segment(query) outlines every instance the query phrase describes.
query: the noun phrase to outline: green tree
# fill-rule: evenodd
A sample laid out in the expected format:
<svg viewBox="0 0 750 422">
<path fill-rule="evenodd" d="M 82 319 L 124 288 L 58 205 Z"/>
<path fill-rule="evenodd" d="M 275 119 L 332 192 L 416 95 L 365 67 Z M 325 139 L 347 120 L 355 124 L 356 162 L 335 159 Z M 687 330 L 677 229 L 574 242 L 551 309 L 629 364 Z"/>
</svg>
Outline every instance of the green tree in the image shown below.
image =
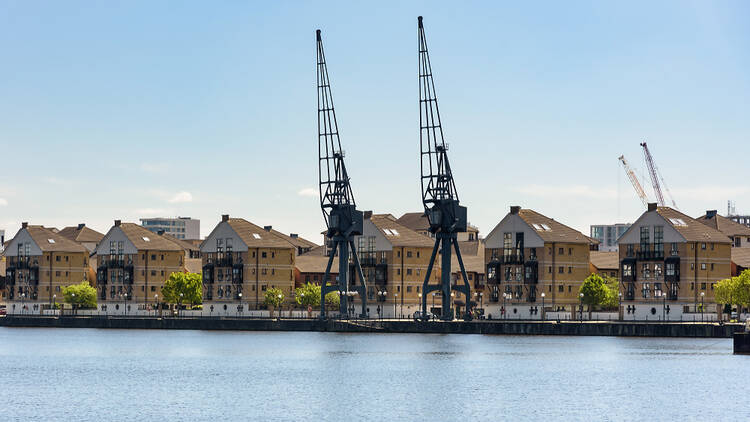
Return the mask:
<svg viewBox="0 0 750 422">
<path fill-rule="evenodd" d="M 617 279 L 613 277 L 607 276 L 603 276 L 607 292 L 604 302 L 601 304 L 602 308 L 611 310 L 613 309 L 617 309 L 620 303 L 619 292 L 619 283 Z"/>
<path fill-rule="evenodd" d="M 309 306 L 315 308 L 320 307 L 321 290 L 321 286 L 309 283 L 308 283 L 300 287 L 295 290 L 295 302 L 300 305 L 306 308 Z"/>
<path fill-rule="evenodd" d="M 266 292 L 264 298 L 264 304 L 267 306 L 272 306 L 276 308 L 282 306 L 284 299 L 284 295 L 282 290 L 278 288 L 269 288 Z"/>
<path fill-rule="evenodd" d="M 340 305 L 340 297 L 338 293 L 339 292 L 333 291 L 326 294 L 325 299 L 326 306 L 329 308 L 338 309 Z"/>
<path fill-rule="evenodd" d="M 81 283 L 63 287 L 62 291 L 64 302 L 69 304 L 76 308 L 89 309 L 93 309 L 97 307 L 96 296 L 96 289 L 90 286 L 88 282 L 84 281 Z"/>
<path fill-rule="evenodd" d="M 718 304 L 727 305 L 731 305 L 735 304 L 734 296 L 739 285 L 739 277 L 733 277 L 726 279 L 720 280 L 716 285 L 714 295 L 715 293 L 715 299 Z"/>
<path fill-rule="evenodd" d="M 588 305 L 589 317 L 591 316 L 592 308 L 595 306 L 600 306 L 606 302 L 608 290 L 605 282 L 603 278 L 597 274 L 592 274 L 586 278 L 581 286 L 580 291 L 583 295 L 583 303 Z"/>
<path fill-rule="evenodd" d="M 162 292 L 163 300 L 168 303 L 183 304 L 190 304 L 191 306 L 202 302 L 202 274 L 191 273 L 173 272 L 165 282 Z"/>
</svg>

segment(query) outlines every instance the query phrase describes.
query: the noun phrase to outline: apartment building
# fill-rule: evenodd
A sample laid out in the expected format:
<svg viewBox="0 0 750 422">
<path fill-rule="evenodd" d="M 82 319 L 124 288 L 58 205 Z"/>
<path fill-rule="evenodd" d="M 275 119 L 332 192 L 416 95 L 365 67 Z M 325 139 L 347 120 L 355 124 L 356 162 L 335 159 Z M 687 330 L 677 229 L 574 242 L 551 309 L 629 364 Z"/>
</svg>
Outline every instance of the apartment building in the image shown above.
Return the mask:
<svg viewBox="0 0 750 422">
<path fill-rule="evenodd" d="M 191 240 L 200 239 L 200 220 L 187 217 L 167 218 L 157 217 L 155 218 L 140 218 L 141 225 L 147 229 L 155 233 L 161 231 L 174 237 L 183 240 Z"/>
<path fill-rule="evenodd" d="M 618 224 L 602 225 L 590 225 L 590 236 L 599 242 L 598 250 L 610 252 L 618 250 L 618 243 L 617 241 L 622 234 L 632 225 L 628 223 L 616 223 Z"/>
<path fill-rule="evenodd" d="M 42 310 L 50 307 L 54 301 L 62 302 L 62 287 L 89 280 L 89 254 L 85 247 L 62 236 L 40 225 L 30 225 L 24 222 L 5 250 L 6 264 L 6 281 L 3 295 L 8 306 L 8 313 L 41 313 Z"/>
<path fill-rule="evenodd" d="M 647 209 L 619 240 L 620 284 L 622 297 L 621 314 L 624 319 L 674 320 L 695 318 L 700 311 L 701 304 L 705 304 L 704 313 L 714 313 L 718 310 L 714 302 L 714 288 L 717 281 L 731 276 L 731 241 L 725 234 L 670 207 L 659 207 L 652 202 Z"/>
<path fill-rule="evenodd" d="M 157 304 L 162 303 L 162 286 L 173 272 L 186 272 L 186 250 L 176 243 L 137 224 L 115 220 L 114 224 L 104 236 L 96 248 L 97 267 L 96 276 L 99 306 L 101 310 L 114 313 L 153 309 Z"/>
<path fill-rule="evenodd" d="M 717 214 L 717 210 L 707 210 L 703 216 L 697 218 L 698 221 L 708 226 L 721 232 L 729 238 L 733 247 L 745 247 L 750 248 L 750 227 L 736 222 L 726 217 Z"/>
<path fill-rule="evenodd" d="M 530 209 L 512 206 L 509 212 L 488 235 L 485 240 L 485 263 L 487 267 L 488 301 L 485 297 L 485 313 L 495 318 L 540 319 L 545 312 L 558 312 L 574 316 L 580 303 L 579 292 L 581 284 L 589 274 L 590 247 L 593 240 L 580 232 Z"/>
<path fill-rule="evenodd" d="M 421 291 L 435 240 L 398 223 L 396 218 L 389 214 L 373 214 L 369 211 L 364 213 L 363 235 L 355 237 L 358 256 L 368 285 L 367 296 L 369 317 L 379 317 L 410 316 L 421 308 Z M 439 257 L 432 271 L 432 283 L 437 283 L 440 278 Z M 433 309 L 434 313 L 440 314 L 440 301 L 439 296 Z M 456 297 L 460 302 L 464 298 Z"/>
<path fill-rule="evenodd" d="M 268 225 L 268 230 L 240 218 L 232 218 L 228 215 L 223 215 L 221 220 L 201 245 L 204 310 L 214 314 L 233 313 L 262 308 L 265 294 L 269 288 L 280 288 L 287 298 L 293 298 L 295 257 L 297 249 L 281 236 L 274 234 Z"/>
<path fill-rule="evenodd" d="M 601 275 L 602 277 L 607 276 L 619 280 L 619 254 L 615 251 L 590 251 L 590 272 Z"/>
<path fill-rule="evenodd" d="M 93 253 L 99 243 L 105 235 L 86 226 L 85 223 L 81 223 L 76 226 L 72 226 L 66 227 L 59 231 L 58 234 L 66 238 L 82 245 L 91 253 Z"/>
</svg>

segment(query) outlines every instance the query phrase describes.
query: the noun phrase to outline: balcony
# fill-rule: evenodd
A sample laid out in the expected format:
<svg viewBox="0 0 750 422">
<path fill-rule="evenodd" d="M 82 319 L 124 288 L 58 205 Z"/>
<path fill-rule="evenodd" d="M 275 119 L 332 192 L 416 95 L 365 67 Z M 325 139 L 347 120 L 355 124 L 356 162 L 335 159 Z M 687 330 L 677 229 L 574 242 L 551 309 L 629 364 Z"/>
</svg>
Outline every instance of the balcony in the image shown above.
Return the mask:
<svg viewBox="0 0 750 422">
<path fill-rule="evenodd" d="M 534 284 L 538 283 L 538 261 L 529 261 L 524 264 L 524 283 L 529 284 Z"/>
<path fill-rule="evenodd" d="M 26 258 L 23 259 L 17 259 L 14 261 L 9 263 L 8 270 L 12 269 L 21 270 L 27 270 L 38 269 L 38 263 L 32 263 Z"/>
<path fill-rule="evenodd" d="M 644 251 L 636 251 L 636 259 L 639 260 L 664 260 L 664 250 L 646 250 Z"/>
<path fill-rule="evenodd" d="M 477 290 L 483 290 L 485 289 L 485 285 L 483 281 L 475 280 L 474 283 L 474 289 Z"/>
<path fill-rule="evenodd" d="M 502 264 L 507 265 L 520 265 L 524 263 L 524 259 L 523 254 L 519 253 L 515 253 L 517 254 L 504 255 L 502 258 Z"/>
<path fill-rule="evenodd" d="M 383 285 L 387 284 L 388 279 L 387 264 L 378 264 L 375 268 L 375 283 L 379 285 Z"/>
<path fill-rule="evenodd" d="M 233 265 L 233 257 L 231 256 L 225 256 L 215 260 L 215 266 L 218 267 L 232 267 Z"/>
<path fill-rule="evenodd" d="M 373 267 L 377 265 L 377 260 L 375 257 L 365 256 L 359 256 L 360 264 L 363 267 Z"/>
</svg>

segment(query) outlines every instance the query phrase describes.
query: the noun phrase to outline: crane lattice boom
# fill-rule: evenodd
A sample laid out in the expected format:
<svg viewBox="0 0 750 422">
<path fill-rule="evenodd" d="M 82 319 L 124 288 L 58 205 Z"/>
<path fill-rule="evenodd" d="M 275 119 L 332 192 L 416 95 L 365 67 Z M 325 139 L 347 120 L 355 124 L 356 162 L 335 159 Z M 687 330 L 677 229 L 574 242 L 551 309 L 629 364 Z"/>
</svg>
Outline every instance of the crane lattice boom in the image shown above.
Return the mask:
<svg viewBox="0 0 750 422">
<path fill-rule="evenodd" d="M 644 206 L 647 206 L 648 202 L 648 199 L 646 194 L 635 173 L 630 167 L 625 159 L 624 155 L 620 155 L 619 160 L 621 161 L 626 173 L 638 196 L 641 200 Z"/>
<path fill-rule="evenodd" d="M 659 206 L 664 206 L 666 205 L 663 193 L 661 187 L 663 185 L 668 194 L 671 205 L 675 208 L 677 208 L 676 204 L 661 174 L 658 169 L 648 148 L 646 142 L 639 144 L 643 149 L 644 158 L 646 162 L 654 191 Z"/>
</svg>

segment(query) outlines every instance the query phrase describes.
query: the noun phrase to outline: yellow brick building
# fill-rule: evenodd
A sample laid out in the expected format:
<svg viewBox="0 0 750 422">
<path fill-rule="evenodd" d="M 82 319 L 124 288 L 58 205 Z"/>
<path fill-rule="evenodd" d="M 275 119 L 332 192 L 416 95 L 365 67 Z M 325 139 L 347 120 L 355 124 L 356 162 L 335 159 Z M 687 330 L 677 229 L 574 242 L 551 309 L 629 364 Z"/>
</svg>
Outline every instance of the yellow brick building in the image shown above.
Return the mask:
<svg viewBox="0 0 750 422">
<path fill-rule="evenodd" d="M 705 304 L 705 311 L 715 315 L 717 310 L 714 300 L 714 286 L 720 280 L 731 276 L 731 243 L 729 237 L 717 230 L 669 207 L 659 207 L 652 203 L 647 210 L 619 239 L 620 286 L 622 297 L 621 313 L 625 319 L 647 320 L 689 320 L 700 318 L 700 305 Z"/>
<path fill-rule="evenodd" d="M 6 287 L 3 293 L 10 313 L 40 313 L 54 302 L 62 302 L 62 287 L 88 280 L 89 256 L 85 247 L 58 234 L 42 226 L 23 223 L 21 228 L 7 246 L 5 251 L 6 261 Z"/>
<path fill-rule="evenodd" d="M 97 269 L 96 275 L 97 281 L 98 299 L 100 310 L 110 313 L 141 311 L 153 309 L 155 305 L 162 302 L 162 287 L 172 272 L 186 272 L 186 253 L 183 247 L 165 237 L 152 232 L 135 223 L 124 223 L 116 219 L 113 225 L 96 247 Z"/>
<path fill-rule="evenodd" d="M 241 218 L 232 218 L 224 214 L 221 221 L 201 244 L 201 255 L 203 267 L 203 285 L 204 313 L 217 315 L 234 313 L 263 308 L 264 295 L 269 288 L 279 288 L 285 293 L 287 303 L 292 300 L 294 287 L 294 267 L 297 248 L 281 236 L 274 233 L 270 226 L 263 228 Z"/>
<path fill-rule="evenodd" d="M 485 241 L 485 261 L 487 268 L 486 278 L 488 289 L 485 299 L 485 314 L 497 318 L 522 319 L 540 319 L 546 312 L 558 312 L 564 315 L 575 315 L 580 304 L 579 291 L 581 284 L 590 273 L 589 269 L 590 247 L 593 240 L 578 231 L 558 222 L 535 211 L 513 206 L 510 211 L 488 235 Z"/>
</svg>

